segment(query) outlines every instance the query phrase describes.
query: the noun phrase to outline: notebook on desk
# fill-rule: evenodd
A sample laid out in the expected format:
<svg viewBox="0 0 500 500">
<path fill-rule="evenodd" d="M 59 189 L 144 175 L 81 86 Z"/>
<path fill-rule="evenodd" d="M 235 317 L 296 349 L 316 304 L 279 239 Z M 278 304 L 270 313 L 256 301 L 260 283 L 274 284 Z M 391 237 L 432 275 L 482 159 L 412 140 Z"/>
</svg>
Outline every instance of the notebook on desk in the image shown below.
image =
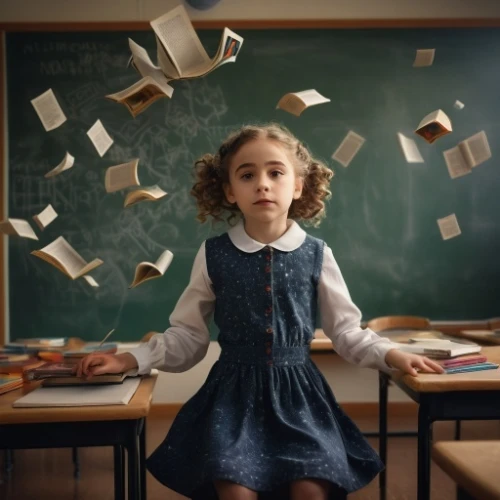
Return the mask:
<svg viewBox="0 0 500 500">
<path fill-rule="evenodd" d="M 90 386 L 50 387 L 39 387 L 28 394 L 15 401 L 12 406 L 16 408 L 45 407 L 99 406 L 108 405 L 127 405 L 140 384 L 141 377 L 126 378 L 121 384 Z"/>
</svg>

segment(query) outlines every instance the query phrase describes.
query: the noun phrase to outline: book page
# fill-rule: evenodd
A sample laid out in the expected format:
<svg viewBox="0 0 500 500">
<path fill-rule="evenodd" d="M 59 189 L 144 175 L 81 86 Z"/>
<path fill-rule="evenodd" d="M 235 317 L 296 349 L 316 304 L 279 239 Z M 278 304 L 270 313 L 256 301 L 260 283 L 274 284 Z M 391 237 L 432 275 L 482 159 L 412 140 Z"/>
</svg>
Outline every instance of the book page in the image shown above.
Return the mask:
<svg viewBox="0 0 500 500">
<path fill-rule="evenodd" d="M 143 78 L 150 77 L 156 82 L 158 86 L 168 97 L 172 97 L 173 89 L 168 83 L 169 80 L 166 77 L 163 69 L 153 64 L 146 50 L 129 38 L 129 46 L 131 50 L 133 63 L 136 69 Z"/>
<path fill-rule="evenodd" d="M 458 110 L 462 110 L 465 106 L 464 103 L 459 100 L 456 100 L 453 106 L 454 106 L 454 108 Z"/>
<path fill-rule="evenodd" d="M 453 148 L 443 151 L 443 155 L 448 169 L 449 174 L 452 179 L 471 173 L 471 167 L 469 167 L 458 146 Z"/>
<path fill-rule="evenodd" d="M 156 265 L 161 274 L 163 275 L 171 263 L 173 259 L 173 253 L 168 250 L 165 250 L 156 261 Z"/>
<path fill-rule="evenodd" d="M 300 115 L 306 108 L 303 102 L 292 93 L 288 93 L 281 98 L 277 104 L 276 109 L 281 109 L 290 113 L 296 116 L 300 116 Z"/>
<path fill-rule="evenodd" d="M 435 49 L 417 49 L 415 59 L 413 63 L 413 67 L 427 67 L 432 65 L 434 60 L 435 54 Z"/>
<path fill-rule="evenodd" d="M 66 152 L 65 156 L 61 162 L 54 168 L 48 172 L 43 176 L 46 178 L 50 178 L 55 176 L 66 170 L 67 170 L 73 167 L 75 158 L 68 152 Z"/>
<path fill-rule="evenodd" d="M 168 194 L 155 184 L 154 186 L 143 188 L 136 190 L 130 192 L 126 195 L 124 203 L 124 207 L 127 207 L 143 201 L 156 201 L 166 196 Z"/>
<path fill-rule="evenodd" d="M 172 62 L 168 54 L 165 50 L 160 40 L 156 35 L 157 47 L 157 57 L 158 63 L 165 77 L 169 79 L 175 80 L 180 78 L 178 71 Z"/>
<path fill-rule="evenodd" d="M 46 131 L 50 131 L 58 127 L 66 121 L 67 119 L 58 102 L 51 88 L 44 93 L 37 97 L 31 100 L 31 102 L 43 125 Z"/>
<path fill-rule="evenodd" d="M 50 203 L 44 210 L 38 214 L 33 216 L 35 222 L 42 231 L 58 216 L 57 212 L 54 209 Z"/>
<path fill-rule="evenodd" d="M 455 237 L 460 235 L 461 233 L 455 213 L 450 215 L 445 217 L 437 220 L 440 232 L 443 240 L 447 240 Z"/>
<path fill-rule="evenodd" d="M 487 160 L 492 157 L 487 137 L 485 132 L 482 131 L 461 142 L 467 146 L 468 159 L 470 159 L 470 166 L 475 167 L 479 165 Z"/>
<path fill-rule="evenodd" d="M 414 140 L 405 136 L 401 133 L 398 132 L 397 136 L 402 150 L 406 160 L 409 163 L 423 163 L 424 160 Z"/>
<path fill-rule="evenodd" d="M 37 236 L 33 230 L 30 225 L 26 220 L 10 218 L 0 222 L 0 233 L 8 235 L 14 235 L 25 238 L 36 240 L 38 240 Z"/>
<path fill-rule="evenodd" d="M 92 142 L 98 153 L 102 157 L 106 153 L 113 143 L 113 139 L 109 135 L 102 124 L 100 120 L 97 120 L 93 126 L 86 132 L 88 136 Z"/>
<path fill-rule="evenodd" d="M 349 131 L 348 133 L 332 156 L 333 159 L 339 162 L 342 166 L 347 167 L 364 143 L 365 139 L 352 131 Z"/>
<path fill-rule="evenodd" d="M 193 27 L 186 11 L 183 5 L 180 5 L 162 16 L 154 20 L 150 23 L 155 33 L 158 37 L 169 56 L 177 71 L 180 77 L 196 71 L 210 64 L 210 60 Z"/>
<path fill-rule="evenodd" d="M 62 235 L 41 250 L 39 250 L 32 252 L 33 255 L 37 256 L 50 263 L 53 263 L 52 259 L 60 265 L 65 271 L 68 276 L 74 279 L 78 276 L 82 269 L 84 269 L 87 264 L 85 260 L 81 257 L 65 239 Z M 49 256 L 49 259 L 44 258 L 44 256 Z"/>
<path fill-rule="evenodd" d="M 81 277 L 92 287 L 99 287 L 99 285 L 93 277 L 89 275 L 85 275 Z"/>
<path fill-rule="evenodd" d="M 107 192 L 110 193 L 124 189 L 128 187 L 140 185 L 137 172 L 139 159 L 134 159 L 127 163 L 110 167 L 106 170 L 105 179 L 105 187 Z"/>
</svg>

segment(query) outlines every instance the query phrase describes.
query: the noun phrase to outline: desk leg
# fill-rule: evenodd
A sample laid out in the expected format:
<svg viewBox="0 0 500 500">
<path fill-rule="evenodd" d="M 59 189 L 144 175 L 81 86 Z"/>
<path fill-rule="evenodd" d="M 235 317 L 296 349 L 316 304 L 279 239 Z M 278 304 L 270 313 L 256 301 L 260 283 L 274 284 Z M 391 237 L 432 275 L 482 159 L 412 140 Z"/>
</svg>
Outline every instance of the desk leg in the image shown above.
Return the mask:
<svg viewBox="0 0 500 500">
<path fill-rule="evenodd" d="M 429 417 L 428 405 L 422 399 L 419 406 L 418 421 L 418 489 L 417 500 L 430 500 L 430 452 L 432 431 L 431 427 L 433 423 Z"/>
<path fill-rule="evenodd" d="M 141 500 L 147 500 L 146 470 L 146 418 L 142 418 L 142 428 L 139 435 L 139 468 L 140 480 L 141 496 Z"/>
<path fill-rule="evenodd" d="M 379 454 L 384 466 L 384 470 L 381 471 L 379 475 L 379 480 L 380 500 L 385 500 L 386 496 L 386 469 L 385 467 L 387 463 L 387 412 L 388 390 L 388 386 L 389 380 L 387 375 L 383 372 L 379 372 Z"/>
<path fill-rule="evenodd" d="M 4 465 L 7 478 L 9 477 L 13 469 L 13 450 L 7 449 L 5 451 L 5 465 Z"/>
<path fill-rule="evenodd" d="M 125 500 L 124 467 L 124 448 L 120 445 L 116 445 L 113 447 L 114 461 L 114 486 L 115 494 L 114 496 L 115 500 Z"/>
<path fill-rule="evenodd" d="M 140 500 L 141 491 L 139 465 L 140 467 L 139 442 L 139 438 L 142 419 L 135 421 L 129 440 L 127 447 L 128 455 L 127 453 L 128 463 L 128 500 Z"/>
<path fill-rule="evenodd" d="M 74 478 L 79 480 L 80 476 L 80 463 L 78 449 L 77 447 L 73 447 L 72 450 L 72 457 L 74 468 Z"/>
</svg>

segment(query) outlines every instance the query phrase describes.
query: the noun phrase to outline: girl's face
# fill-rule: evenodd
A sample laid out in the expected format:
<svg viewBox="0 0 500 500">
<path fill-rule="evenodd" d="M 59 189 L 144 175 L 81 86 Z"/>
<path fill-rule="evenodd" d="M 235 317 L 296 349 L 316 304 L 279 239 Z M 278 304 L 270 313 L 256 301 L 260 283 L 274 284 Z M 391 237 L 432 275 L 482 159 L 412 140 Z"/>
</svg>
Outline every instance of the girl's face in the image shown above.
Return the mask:
<svg viewBox="0 0 500 500">
<path fill-rule="evenodd" d="M 245 144 L 233 155 L 229 167 L 229 183 L 224 186 L 226 198 L 231 203 L 236 203 L 246 219 L 254 219 L 261 222 L 270 222 L 280 219 L 286 220 L 290 206 L 293 200 L 301 196 L 303 184 L 302 178 L 296 174 L 296 170 L 283 146 L 277 141 L 264 138 L 258 138 Z"/>
</svg>

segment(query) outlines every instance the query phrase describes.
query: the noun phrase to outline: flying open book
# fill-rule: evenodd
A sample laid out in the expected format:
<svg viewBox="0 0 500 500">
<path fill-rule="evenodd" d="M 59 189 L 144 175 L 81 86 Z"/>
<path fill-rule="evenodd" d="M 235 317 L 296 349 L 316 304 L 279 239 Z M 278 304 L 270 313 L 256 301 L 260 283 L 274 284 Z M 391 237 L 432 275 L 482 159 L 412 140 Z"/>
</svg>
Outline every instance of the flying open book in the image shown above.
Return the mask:
<svg viewBox="0 0 500 500">
<path fill-rule="evenodd" d="M 73 167 L 75 158 L 67 151 L 63 159 L 59 164 L 44 175 L 45 178 L 50 178 L 60 174 L 60 173 Z"/>
<path fill-rule="evenodd" d="M 492 157 L 487 137 L 485 132 L 481 131 L 459 143 L 456 147 L 446 150 L 443 153 L 448 170 L 451 178 L 459 177 L 470 173 L 472 169 Z"/>
<path fill-rule="evenodd" d="M 150 76 L 146 76 L 126 89 L 113 94 L 106 95 L 106 98 L 117 102 L 124 105 L 134 117 L 141 113 L 157 100 L 164 97 L 171 97 L 173 93 L 173 88 L 168 85 L 162 85 Z"/>
<path fill-rule="evenodd" d="M 61 236 L 47 246 L 39 250 L 32 251 L 31 254 L 36 256 L 54 266 L 69 277 L 74 280 L 83 276 L 102 264 L 102 260 L 97 258 L 87 263 L 65 239 Z"/>
<path fill-rule="evenodd" d="M 33 219 L 38 226 L 42 231 L 58 216 L 51 204 L 48 204 L 44 210 L 38 214 L 34 215 Z"/>
<path fill-rule="evenodd" d="M 106 170 L 105 179 L 105 190 L 109 193 L 124 189 L 128 187 L 140 185 L 137 171 L 138 167 L 139 159 L 134 159 L 126 163 L 110 167 Z"/>
<path fill-rule="evenodd" d="M 441 110 L 439 109 L 427 115 L 422 119 L 415 131 L 416 134 L 424 138 L 428 143 L 432 143 L 439 138 L 451 132 L 452 132 L 452 126 L 449 117 Z"/>
<path fill-rule="evenodd" d="M 166 249 L 160 256 L 155 263 L 147 262 L 142 262 L 137 265 L 135 272 L 134 280 L 129 287 L 129 289 L 133 288 L 148 280 L 154 279 L 163 276 L 165 272 L 171 263 L 173 258 L 173 253 Z"/>
<path fill-rule="evenodd" d="M 153 186 L 137 189 L 128 193 L 127 194 L 124 201 L 124 208 L 140 202 L 145 201 L 157 201 L 168 194 L 159 187 L 160 186 L 155 185 Z"/>
<path fill-rule="evenodd" d="M 320 104 L 330 102 L 330 99 L 323 96 L 314 89 L 285 94 L 279 101 L 275 109 L 281 109 L 290 113 L 296 116 L 300 116 L 303 111 L 309 107 Z"/>
<path fill-rule="evenodd" d="M 23 219 L 18 219 L 10 218 L 0 222 L 0 233 L 7 235 L 14 235 L 30 239 L 38 240 L 38 238 L 28 222 Z"/>
<path fill-rule="evenodd" d="M 209 73 L 224 64 L 235 61 L 243 43 L 243 38 L 227 28 L 224 28 L 217 52 L 214 57 L 210 59 L 192 25 L 184 5 L 180 5 L 150 23 L 156 35 L 158 63 L 166 77 L 170 80 L 201 77 Z"/>
</svg>

